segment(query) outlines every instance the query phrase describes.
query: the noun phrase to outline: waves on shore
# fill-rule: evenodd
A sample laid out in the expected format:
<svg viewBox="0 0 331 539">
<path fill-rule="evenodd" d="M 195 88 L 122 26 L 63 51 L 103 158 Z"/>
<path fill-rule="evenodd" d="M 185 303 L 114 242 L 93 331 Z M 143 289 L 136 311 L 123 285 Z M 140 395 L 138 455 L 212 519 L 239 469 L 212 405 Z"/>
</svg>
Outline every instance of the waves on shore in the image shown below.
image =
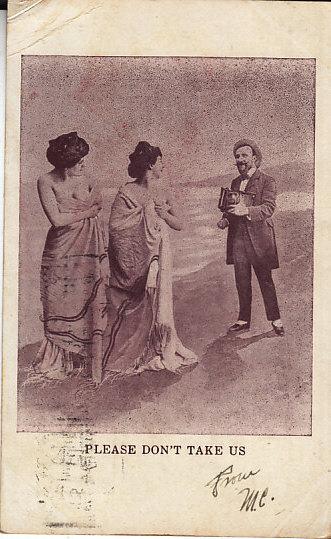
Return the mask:
<svg viewBox="0 0 331 539">
<path fill-rule="evenodd" d="M 178 197 L 178 202 L 182 210 L 184 225 L 184 230 L 180 232 L 172 232 L 172 237 L 174 256 L 174 278 L 176 279 L 199 270 L 214 260 L 225 257 L 226 241 L 226 231 L 222 231 L 217 228 L 217 222 L 221 215 L 217 207 L 220 189 L 216 187 L 182 188 Z M 305 192 L 294 192 L 288 191 L 280 194 L 277 199 L 277 212 L 296 211 L 304 211 L 313 207 L 313 194 Z M 106 189 L 105 196 L 110 204 L 116 194 L 116 190 Z M 104 228 L 107 229 L 107 223 Z"/>
</svg>

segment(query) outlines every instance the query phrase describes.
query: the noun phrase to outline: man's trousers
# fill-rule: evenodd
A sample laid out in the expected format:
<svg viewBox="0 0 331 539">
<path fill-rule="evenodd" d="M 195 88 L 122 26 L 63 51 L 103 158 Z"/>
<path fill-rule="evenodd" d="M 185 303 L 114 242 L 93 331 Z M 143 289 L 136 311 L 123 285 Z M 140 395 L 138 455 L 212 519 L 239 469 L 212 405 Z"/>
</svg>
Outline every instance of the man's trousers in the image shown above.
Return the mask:
<svg viewBox="0 0 331 539">
<path fill-rule="evenodd" d="M 242 320 L 250 323 L 251 317 L 252 292 L 251 279 L 253 266 L 262 294 L 266 313 L 268 321 L 273 321 L 279 319 L 280 315 L 275 287 L 272 277 L 271 269 L 269 269 L 256 263 L 254 250 L 245 225 L 240 223 L 236 232 L 233 245 L 233 257 L 236 283 L 239 299 L 239 313 L 238 320 Z"/>
</svg>

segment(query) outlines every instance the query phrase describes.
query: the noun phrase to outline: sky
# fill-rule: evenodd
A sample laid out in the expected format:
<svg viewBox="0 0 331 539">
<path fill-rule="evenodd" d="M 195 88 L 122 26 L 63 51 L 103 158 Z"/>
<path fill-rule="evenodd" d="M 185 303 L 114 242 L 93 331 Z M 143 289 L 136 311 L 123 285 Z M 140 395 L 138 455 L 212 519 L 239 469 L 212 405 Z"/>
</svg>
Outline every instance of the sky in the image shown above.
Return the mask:
<svg viewBox="0 0 331 539">
<path fill-rule="evenodd" d="M 263 153 L 263 165 L 274 165 L 298 161 L 312 163 L 314 158 L 314 111 L 315 65 L 312 59 L 271 59 L 131 57 L 22 56 L 21 146 L 21 180 L 24 184 L 35 182 L 38 176 L 52 168 L 45 156 L 49 140 L 69 131 L 76 131 L 88 141 L 91 149 L 86 162 L 88 174 L 104 187 L 116 187 L 127 181 L 128 156 L 141 139 L 161 147 L 165 167 L 164 174 L 172 182 L 198 181 L 229 172 L 236 174 L 232 149 L 236 140 L 246 137 L 256 141 Z"/>
</svg>

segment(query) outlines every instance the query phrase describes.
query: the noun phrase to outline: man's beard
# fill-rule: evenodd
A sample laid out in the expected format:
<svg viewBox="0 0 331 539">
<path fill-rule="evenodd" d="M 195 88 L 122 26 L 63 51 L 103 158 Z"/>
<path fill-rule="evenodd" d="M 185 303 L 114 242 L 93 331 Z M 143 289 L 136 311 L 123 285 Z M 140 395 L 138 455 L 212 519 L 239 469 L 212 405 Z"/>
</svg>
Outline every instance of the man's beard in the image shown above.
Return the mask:
<svg viewBox="0 0 331 539">
<path fill-rule="evenodd" d="M 242 176 L 246 176 L 251 168 L 252 168 L 252 166 L 247 164 L 238 164 L 237 167 L 239 172 Z"/>
</svg>

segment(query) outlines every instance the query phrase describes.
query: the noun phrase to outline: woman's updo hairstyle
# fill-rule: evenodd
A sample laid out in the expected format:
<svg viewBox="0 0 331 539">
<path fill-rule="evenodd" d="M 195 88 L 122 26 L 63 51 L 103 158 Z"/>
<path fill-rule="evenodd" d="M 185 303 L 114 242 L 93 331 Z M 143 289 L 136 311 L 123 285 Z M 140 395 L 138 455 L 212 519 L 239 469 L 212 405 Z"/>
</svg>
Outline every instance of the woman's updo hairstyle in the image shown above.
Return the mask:
<svg viewBox="0 0 331 539">
<path fill-rule="evenodd" d="M 82 158 L 88 154 L 89 150 L 89 145 L 84 139 L 79 137 L 76 132 L 70 132 L 72 133 L 63 134 L 55 139 L 49 141 L 49 146 L 46 153 L 48 161 L 57 169 L 71 168 L 79 162 Z"/>
<path fill-rule="evenodd" d="M 129 154 L 130 163 L 128 167 L 128 172 L 129 176 L 138 180 L 142 180 L 145 173 L 150 167 L 156 163 L 158 157 L 163 157 L 160 148 L 151 145 L 145 141 L 140 141 L 136 147 L 133 153 Z"/>
</svg>

